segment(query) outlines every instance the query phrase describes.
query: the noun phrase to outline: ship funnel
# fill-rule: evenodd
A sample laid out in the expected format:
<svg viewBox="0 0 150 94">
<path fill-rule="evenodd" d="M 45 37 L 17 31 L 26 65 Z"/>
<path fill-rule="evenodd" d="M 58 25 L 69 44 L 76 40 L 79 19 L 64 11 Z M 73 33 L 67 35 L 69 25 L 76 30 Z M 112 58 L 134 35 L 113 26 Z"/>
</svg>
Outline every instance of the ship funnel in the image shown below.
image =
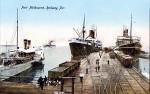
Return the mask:
<svg viewBox="0 0 150 94">
<path fill-rule="evenodd" d="M 27 39 L 24 39 L 24 49 L 27 49 L 27 43 L 28 45 L 27 40 Z"/>
<path fill-rule="evenodd" d="M 90 30 L 89 33 L 89 37 L 95 38 L 95 31 L 94 30 Z"/>
<path fill-rule="evenodd" d="M 31 40 L 26 41 L 28 42 L 28 48 L 27 46 L 28 50 L 31 46 Z"/>
<path fill-rule="evenodd" d="M 128 37 L 128 29 L 124 29 L 123 31 L 123 35 L 124 37 Z"/>
</svg>

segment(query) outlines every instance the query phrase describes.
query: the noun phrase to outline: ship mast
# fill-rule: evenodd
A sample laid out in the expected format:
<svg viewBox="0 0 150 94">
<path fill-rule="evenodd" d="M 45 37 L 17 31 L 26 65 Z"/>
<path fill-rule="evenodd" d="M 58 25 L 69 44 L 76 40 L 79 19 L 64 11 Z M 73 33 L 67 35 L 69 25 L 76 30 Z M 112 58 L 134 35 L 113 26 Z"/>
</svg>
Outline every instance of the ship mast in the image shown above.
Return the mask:
<svg viewBox="0 0 150 94">
<path fill-rule="evenodd" d="M 85 29 L 85 13 L 84 15 L 83 25 L 82 29 L 83 39 L 84 41 L 84 39 L 85 35 L 84 37 Z"/>
<path fill-rule="evenodd" d="M 19 49 L 18 44 L 18 8 L 17 11 L 17 51 Z"/>
<path fill-rule="evenodd" d="M 96 36 L 95 36 L 97 39 L 97 25 L 96 28 Z"/>
<path fill-rule="evenodd" d="M 132 14 L 131 12 L 131 17 L 130 30 L 130 43 L 132 43 Z"/>
</svg>

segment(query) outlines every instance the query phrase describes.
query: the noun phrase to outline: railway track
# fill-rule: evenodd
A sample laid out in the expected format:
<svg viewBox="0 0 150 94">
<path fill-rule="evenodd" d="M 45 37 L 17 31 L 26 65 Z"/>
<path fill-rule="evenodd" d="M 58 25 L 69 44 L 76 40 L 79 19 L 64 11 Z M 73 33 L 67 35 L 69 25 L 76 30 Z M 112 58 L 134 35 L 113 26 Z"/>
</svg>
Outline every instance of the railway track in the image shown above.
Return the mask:
<svg viewBox="0 0 150 94">
<path fill-rule="evenodd" d="M 118 60 L 114 60 L 116 61 L 112 62 L 112 65 L 115 71 L 118 71 L 116 69 L 117 67 L 120 68 L 119 75 L 120 78 L 119 79 L 118 84 L 120 88 L 122 93 L 125 94 L 135 94 L 134 90 L 133 89 L 130 84 L 130 82 L 126 79 L 125 74 L 124 76 L 125 71 L 121 64 L 120 65 Z M 117 89 L 116 91 L 118 91 Z M 117 94 L 119 94 L 118 92 Z M 116 94 L 116 93 L 115 92 L 115 94 Z"/>
<path fill-rule="evenodd" d="M 149 94 L 150 93 L 149 90 L 149 82 L 148 82 L 142 77 L 141 77 L 139 73 L 135 72 L 135 70 L 131 69 L 127 69 L 127 70 L 130 75 L 130 77 L 131 75 L 133 79 L 137 82 L 140 87 L 144 90 L 145 94 Z M 143 92 L 143 94 L 144 94 L 144 93 Z"/>
<path fill-rule="evenodd" d="M 99 89 L 96 89 L 100 87 L 97 85 L 100 85 L 96 83 L 99 83 L 99 77 L 97 82 L 97 79 L 94 79 L 98 77 L 94 76 L 96 77 L 93 76 L 93 72 L 95 68 L 94 69 L 92 65 L 96 62 L 94 62 L 96 59 L 96 55 L 94 54 L 89 56 L 90 58 L 90 64 L 91 62 L 90 67 L 90 75 L 92 80 L 93 86 L 93 90 L 94 94 L 99 94 L 96 92 L 99 92 Z M 98 86 L 98 87 L 97 88 L 97 86 Z"/>
<path fill-rule="evenodd" d="M 107 72 L 109 69 L 110 68 L 106 66 L 108 65 L 102 64 L 100 65 L 101 67 L 100 71 L 96 72 L 95 69 L 96 71 L 95 66 L 96 66 L 95 63 L 96 62 L 92 62 L 93 64 L 91 65 L 95 65 L 93 66 L 91 66 L 92 71 L 91 75 L 93 84 L 93 90 L 94 94 L 112 94 L 110 93 L 109 92 L 108 88 L 111 89 L 109 85 L 110 81 L 110 76 L 106 74 L 109 74 Z M 94 57 L 93 55 L 91 62 L 92 61 L 96 61 L 96 59 L 100 59 L 97 55 L 96 53 Z M 103 60 L 107 58 L 105 57 L 103 57 Z M 101 60 L 100 62 L 102 62 Z M 102 76 L 101 74 L 102 72 Z M 106 75 L 103 75 L 104 74 Z M 109 77 L 106 77 L 107 76 Z"/>
<path fill-rule="evenodd" d="M 124 68 L 121 64 L 120 65 L 118 61 L 117 63 L 115 62 L 117 64 L 120 66 L 117 66 L 121 68 L 121 77 L 120 75 L 121 79 L 119 81 L 121 87 L 123 92 L 123 94 L 149 94 L 149 84 L 145 81 L 146 80 L 142 78 L 144 77 L 140 77 L 138 73 L 134 71 L 132 67 L 132 69 L 130 68 Z"/>
<path fill-rule="evenodd" d="M 94 54 L 90 59 L 91 62 L 92 60 L 92 64 L 90 66 L 92 80 L 93 86 L 93 90 L 94 94 L 149 94 L 149 82 L 148 82 L 136 72 L 132 69 L 128 68 L 124 68 L 117 59 L 110 59 L 107 54 L 104 53 L 104 55 L 102 57 L 100 65 L 101 67 L 99 72 L 94 72 L 95 70 L 95 64 L 94 64 L 96 59 L 98 59 L 98 58 L 97 54 Z M 108 65 L 106 61 L 109 59 L 110 61 L 110 65 L 109 63 Z"/>
</svg>

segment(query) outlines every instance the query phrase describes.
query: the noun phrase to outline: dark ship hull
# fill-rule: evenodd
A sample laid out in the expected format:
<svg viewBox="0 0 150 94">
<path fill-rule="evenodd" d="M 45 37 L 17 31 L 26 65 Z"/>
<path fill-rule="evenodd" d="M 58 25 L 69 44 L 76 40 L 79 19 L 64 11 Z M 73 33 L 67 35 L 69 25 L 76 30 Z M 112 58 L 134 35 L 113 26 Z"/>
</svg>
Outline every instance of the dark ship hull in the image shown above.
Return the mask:
<svg viewBox="0 0 150 94">
<path fill-rule="evenodd" d="M 132 43 L 124 45 L 119 46 L 119 50 L 123 51 L 123 53 L 128 54 L 132 56 L 134 56 L 139 55 L 141 51 L 141 47 L 142 47 L 140 43 L 138 42 L 134 42 L 136 43 Z"/>
<path fill-rule="evenodd" d="M 69 40 L 69 44 L 72 57 L 72 59 L 77 59 L 84 58 L 90 54 L 91 53 L 100 51 L 102 48 L 102 43 L 101 41 L 97 39 L 97 28 L 95 27 L 91 27 L 93 28 L 89 30 L 89 35 L 87 36 L 85 36 L 85 31 L 86 33 L 85 26 L 85 17 L 84 15 L 83 25 L 81 33 L 74 29 L 78 36 L 78 38 L 72 38 Z"/>
<path fill-rule="evenodd" d="M 142 45 L 141 45 L 140 41 L 140 37 L 136 36 L 132 36 L 131 31 L 133 30 L 130 30 L 130 37 L 128 34 L 128 29 L 124 29 L 123 32 L 123 36 L 118 36 L 117 39 L 116 45 L 119 49 L 121 51 L 125 54 L 127 54 L 133 56 L 138 56 L 140 54 Z"/>
<path fill-rule="evenodd" d="M 78 58 L 76 57 L 81 58 L 83 58 L 91 53 L 100 51 L 102 49 L 100 47 L 96 47 L 93 45 L 84 44 L 80 43 L 69 43 L 71 52 L 72 58 Z"/>
</svg>

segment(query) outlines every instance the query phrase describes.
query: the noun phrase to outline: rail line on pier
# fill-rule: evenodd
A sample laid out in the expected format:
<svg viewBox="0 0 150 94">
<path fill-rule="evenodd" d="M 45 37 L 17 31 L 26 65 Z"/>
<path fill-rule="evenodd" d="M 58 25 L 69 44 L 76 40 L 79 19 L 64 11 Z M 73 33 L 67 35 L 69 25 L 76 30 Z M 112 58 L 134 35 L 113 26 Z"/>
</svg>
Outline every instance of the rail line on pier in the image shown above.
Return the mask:
<svg viewBox="0 0 150 94">
<path fill-rule="evenodd" d="M 96 59 L 101 59 L 96 56 L 98 54 L 92 54 L 94 55 L 90 56 L 90 60 L 92 64 L 90 66 L 92 80 L 93 86 L 93 90 L 94 94 L 149 94 L 149 82 L 148 82 L 135 71 L 134 68 L 126 68 L 123 66 L 121 64 L 117 59 L 110 59 L 105 52 L 100 62 L 100 71 L 96 72 L 95 73 L 95 68 L 96 64 L 94 64 Z M 110 61 L 110 63 L 108 65 L 107 62 L 108 58 Z"/>
</svg>

